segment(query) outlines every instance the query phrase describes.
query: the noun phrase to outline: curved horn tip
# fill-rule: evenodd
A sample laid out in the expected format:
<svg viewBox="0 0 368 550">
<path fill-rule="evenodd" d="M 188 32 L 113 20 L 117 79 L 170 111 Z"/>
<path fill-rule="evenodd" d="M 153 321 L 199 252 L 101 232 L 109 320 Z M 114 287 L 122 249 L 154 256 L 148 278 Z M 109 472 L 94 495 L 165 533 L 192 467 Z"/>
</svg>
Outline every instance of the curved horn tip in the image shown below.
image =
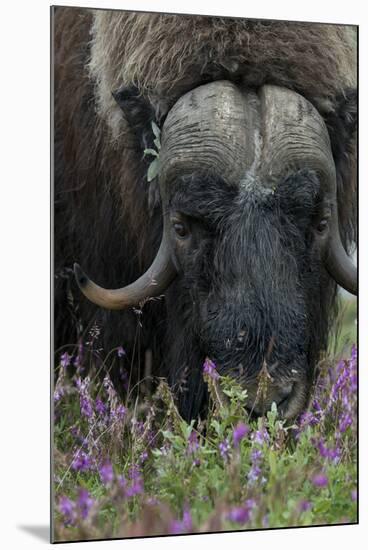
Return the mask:
<svg viewBox="0 0 368 550">
<path fill-rule="evenodd" d="M 79 287 L 82 288 L 86 287 L 89 281 L 88 277 L 86 275 L 83 271 L 78 263 L 74 263 L 73 269 L 76 280 Z"/>
</svg>

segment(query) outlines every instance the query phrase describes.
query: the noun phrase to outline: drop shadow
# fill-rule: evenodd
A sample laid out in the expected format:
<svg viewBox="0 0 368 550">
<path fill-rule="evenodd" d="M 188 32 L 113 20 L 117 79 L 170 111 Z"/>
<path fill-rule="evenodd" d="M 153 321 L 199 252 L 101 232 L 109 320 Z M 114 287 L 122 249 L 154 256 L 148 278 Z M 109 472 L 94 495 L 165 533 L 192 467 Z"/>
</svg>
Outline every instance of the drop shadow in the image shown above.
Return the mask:
<svg viewBox="0 0 368 550">
<path fill-rule="evenodd" d="M 17 525 L 18 529 L 23 531 L 32 535 L 36 538 L 46 543 L 50 543 L 50 527 L 47 525 Z"/>
</svg>

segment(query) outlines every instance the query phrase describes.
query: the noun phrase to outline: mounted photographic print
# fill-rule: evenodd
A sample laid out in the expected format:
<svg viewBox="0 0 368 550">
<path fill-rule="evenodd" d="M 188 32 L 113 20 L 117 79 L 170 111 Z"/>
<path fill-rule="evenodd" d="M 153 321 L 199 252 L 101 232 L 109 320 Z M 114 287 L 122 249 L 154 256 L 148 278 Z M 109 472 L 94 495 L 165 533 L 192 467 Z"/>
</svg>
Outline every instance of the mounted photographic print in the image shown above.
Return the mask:
<svg viewBox="0 0 368 550">
<path fill-rule="evenodd" d="M 76 541 L 357 523 L 357 271 L 356 264 L 357 168 L 357 26 L 65 7 L 52 7 L 53 229 L 52 516 L 53 542 Z"/>
</svg>

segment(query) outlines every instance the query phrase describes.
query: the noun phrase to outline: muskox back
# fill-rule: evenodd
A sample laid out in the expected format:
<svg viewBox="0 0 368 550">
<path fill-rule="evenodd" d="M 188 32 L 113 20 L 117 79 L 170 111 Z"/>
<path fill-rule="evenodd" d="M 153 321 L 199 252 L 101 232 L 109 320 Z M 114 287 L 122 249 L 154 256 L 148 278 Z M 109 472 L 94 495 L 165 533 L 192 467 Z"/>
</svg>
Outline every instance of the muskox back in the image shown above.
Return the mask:
<svg viewBox="0 0 368 550">
<path fill-rule="evenodd" d="M 162 230 L 160 200 L 154 182 L 149 184 L 146 177 L 149 160 L 143 156 L 143 148 L 150 145 L 151 119 L 161 126 L 170 109 L 181 95 L 201 84 L 215 80 L 226 79 L 246 88 L 257 88 L 268 83 L 291 88 L 307 98 L 324 117 L 329 131 L 337 172 L 340 231 L 345 248 L 355 241 L 355 154 L 353 134 L 356 116 L 355 87 L 355 33 L 351 27 L 315 24 L 257 21 L 196 16 L 184 16 L 56 8 L 54 18 L 55 179 L 55 349 L 58 354 L 86 339 L 86 334 L 95 322 L 102 328 L 98 348 L 102 359 L 111 349 L 124 345 L 126 355 L 120 358 L 114 357 L 113 377 L 118 385 L 121 366 L 133 371 L 136 379 L 143 378 L 145 350 L 152 350 L 154 373 L 165 374 L 162 361 L 167 340 L 177 336 L 166 332 L 165 300 L 148 302 L 141 311 L 116 312 L 101 310 L 81 297 L 71 274 L 72 263 L 77 259 L 94 280 L 110 288 L 123 286 L 136 279 L 150 264 L 159 246 Z M 316 350 L 325 348 L 336 295 L 336 284 L 331 280 L 326 284 L 319 308 L 319 335 L 316 339 Z M 119 106 L 111 94 L 122 89 L 126 103 Z M 135 115 L 136 106 L 144 116 Z"/>
</svg>

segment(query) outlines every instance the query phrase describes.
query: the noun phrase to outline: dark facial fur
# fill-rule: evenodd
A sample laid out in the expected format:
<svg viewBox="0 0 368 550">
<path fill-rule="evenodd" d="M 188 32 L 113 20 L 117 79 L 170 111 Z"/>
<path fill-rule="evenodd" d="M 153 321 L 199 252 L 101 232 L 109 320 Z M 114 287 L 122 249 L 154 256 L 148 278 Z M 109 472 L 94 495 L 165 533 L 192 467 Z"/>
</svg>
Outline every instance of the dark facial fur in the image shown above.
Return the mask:
<svg viewBox="0 0 368 550">
<path fill-rule="evenodd" d="M 173 255 L 180 274 L 168 299 L 170 326 L 184 336 L 174 342 L 167 361 L 169 365 L 175 364 L 175 381 L 177 372 L 187 370 L 187 378 L 201 379 L 193 373 L 200 371 L 206 355 L 215 361 L 221 374 L 229 374 L 243 383 L 254 386 L 272 338 L 274 343 L 270 354 L 267 358 L 275 384 L 281 387 L 293 383 L 304 385 L 303 396 L 307 398 L 309 386 L 312 380 L 316 350 L 325 336 L 318 325 L 310 304 L 321 307 L 321 271 L 323 270 L 313 236 L 321 216 L 321 200 L 318 180 L 314 174 L 301 172 L 281 182 L 274 190 L 260 187 L 260 183 L 249 182 L 238 189 L 228 189 L 223 182 L 206 177 L 185 179 L 174 194 L 170 204 L 170 214 L 173 225 Z M 193 401 L 201 410 L 198 395 L 182 395 L 183 408 L 188 415 L 196 414 L 187 403 Z M 175 234 L 177 224 L 185 226 L 185 236 Z M 199 393 L 204 394 L 203 388 L 199 388 Z M 191 361 L 194 354 L 196 365 Z M 197 392 L 198 385 L 191 390 Z"/>
</svg>

